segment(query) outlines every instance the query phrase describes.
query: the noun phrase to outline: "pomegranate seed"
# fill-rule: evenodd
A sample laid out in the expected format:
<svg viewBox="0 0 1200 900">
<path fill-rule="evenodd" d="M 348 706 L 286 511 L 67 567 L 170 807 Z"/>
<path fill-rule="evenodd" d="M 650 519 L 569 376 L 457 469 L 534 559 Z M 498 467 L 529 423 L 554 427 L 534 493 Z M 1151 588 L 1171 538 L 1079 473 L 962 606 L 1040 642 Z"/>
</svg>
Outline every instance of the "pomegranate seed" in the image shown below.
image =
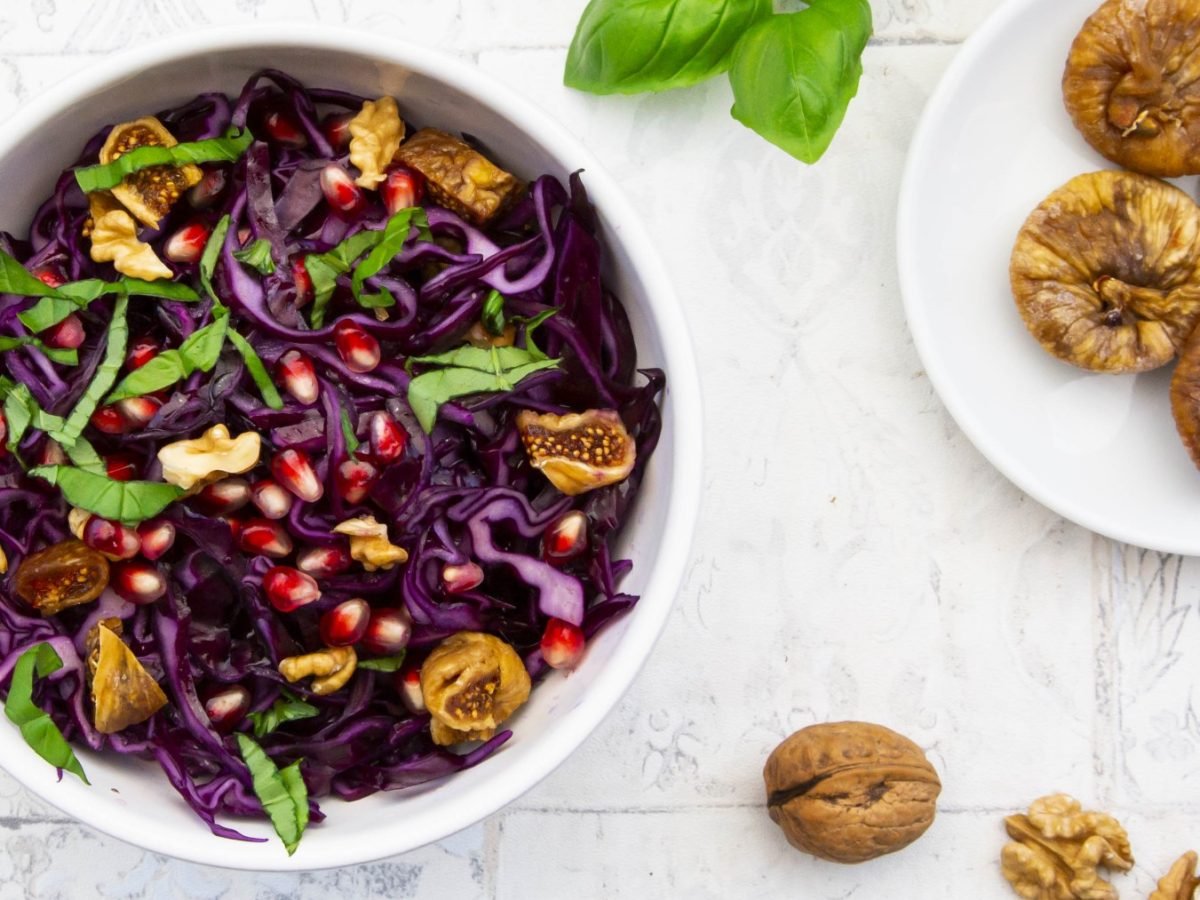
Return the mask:
<svg viewBox="0 0 1200 900">
<path fill-rule="evenodd" d="M 122 452 L 115 452 L 105 458 L 106 473 L 110 479 L 123 482 L 135 480 L 140 472 L 140 461 L 134 454 Z"/>
<path fill-rule="evenodd" d="M 251 488 L 251 499 L 264 517 L 271 520 L 282 519 L 290 512 L 294 500 L 293 496 L 272 479 L 266 478 L 254 484 Z"/>
<path fill-rule="evenodd" d="M 572 669 L 578 664 L 584 649 L 584 636 L 581 628 L 556 618 L 551 618 L 548 622 L 540 644 L 543 658 L 548 665 L 557 669 Z"/>
<path fill-rule="evenodd" d="M 251 489 L 249 483 L 242 477 L 228 477 L 212 484 L 207 485 L 194 497 L 193 502 L 204 514 L 214 516 L 225 516 L 246 506 L 251 501 Z"/>
<path fill-rule="evenodd" d="M 55 440 L 47 440 L 41 451 L 40 465 L 63 465 L 67 463 L 68 459 L 66 454 L 62 447 Z M 2 414 L 0 414 L 0 457 L 4 452 L 4 440 L 6 429 Z"/>
<path fill-rule="evenodd" d="M 166 581 L 156 566 L 140 560 L 128 560 L 114 564 L 111 568 L 110 584 L 118 595 L 128 601 L 137 605 L 147 605 L 161 598 L 166 590 Z"/>
<path fill-rule="evenodd" d="M 362 646 L 370 653 L 377 655 L 393 655 L 405 649 L 411 636 L 412 619 L 405 608 L 388 608 L 373 611 L 365 633 L 361 639 Z"/>
<path fill-rule="evenodd" d="M 310 357 L 298 350 L 292 349 L 281 355 L 276 365 L 276 376 L 286 391 L 302 405 L 313 405 L 319 397 L 319 387 L 313 363 Z"/>
<path fill-rule="evenodd" d="M 237 541 L 243 524 L 241 520 L 233 517 L 218 517 L 218 520 L 224 522 L 228 527 L 232 537 L 235 542 Z"/>
<path fill-rule="evenodd" d="M 587 547 L 588 537 L 588 523 L 586 514 L 578 510 L 571 510 L 554 521 L 545 531 L 542 541 L 542 555 L 547 562 L 558 565 L 562 565 L 581 555 Z"/>
<path fill-rule="evenodd" d="M 148 395 L 124 399 L 119 401 L 115 404 L 119 413 L 130 428 L 140 428 L 148 424 L 154 417 L 163 404 L 158 398 Z"/>
<path fill-rule="evenodd" d="M 247 688 L 234 684 L 220 687 L 205 693 L 204 709 L 214 730 L 220 734 L 230 734 L 242 721 L 248 712 L 252 696 Z"/>
<path fill-rule="evenodd" d="M 420 682 L 420 671 L 418 667 L 413 666 L 402 669 L 394 675 L 394 685 L 401 698 L 403 704 L 410 713 L 419 714 L 427 711 Z"/>
<path fill-rule="evenodd" d="M 129 346 L 126 359 L 126 367 L 132 371 L 142 367 L 161 352 L 161 346 L 157 340 L 148 336 L 144 336 L 135 339 Z"/>
<path fill-rule="evenodd" d="M 442 568 L 442 580 L 445 591 L 450 594 L 459 594 L 472 590 L 480 585 L 484 578 L 484 573 L 480 566 L 471 561 L 461 565 L 447 565 Z"/>
<path fill-rule="evenodd" d="M 172 523 L 159 519 L 143 521 L 137 528 L 142 556 L 151 561 L 161 558 L 172 546 L 176 537 L 176 529 Z"/>
<path fill-rule="evenodd" d="M 375 467 L 368 462 L 356 459 L 348 459 L 340 463 L 335 472 L 334 485 L 339 495 L 347 502 L 351 504 L 359 504 L 366 498 L 378 476 L 378 472 Z"/>
<path fill-rule="evenodd" d="M 382 195 L 389 215 L 394 215 L 402 209 L 418 205 L 424 195 L 424 182 L 419 174 L 407 168 L 397 168 L 390 171 L 381 189 Z"/>
<path fill-rule="evenodd" d="M 339 545 L 332 546 L 315 546 L 304 549 L 297 555 L 297 565 L 300 570 L 316 578 L 326 578 L 344 573 L 350 569 L 353 561 L 347 549 Z"/>
<path fill-rule="evenodd" d="M 307 454 L 301 450 L 288 448 L 278 453 L 271 459 L 271 471 L 276 481 L 297 497 L 308 502 L 315 502 L 323 496 L 324 486 L 318 478 Z"/>
<path fill-rule="evenodd" d="M 263 121 L 268 136 L 277 143 L 294 148 L 301 148 L 307 145 L 308 141 L 307 137 L 294 117 L 282 110 L 276 109 L 265 114 Z"/>
<path fill-rule="evenodd" d="M 296 303 L 298 307 L 304 307 L 313 297 L 313 285 L 302 258 L 292 262 L 292 274 L 297 296 Z"/>
<path fill-rule="evenodd" d="M 0 411 L 0 456 L 3 456 L 6 450 L 8 431 L 7 421 L 2 411 Z M 62 450 L 56 442 L 49 440 L 43 452 L 43 464 L 52 464 L 44 461 L 51 447 L 58 447 L 58 453 L 62 455 Z M 63 455 L 65 460 L 65 453 Z"/>
<path fill-rule="evenodd" d="M 370 372 L 379 364 L 381 357 L 380 347 L 376 339 L 358 324 L 345 318 L 334 327 L 334 339 L 336 348 L 343 361 L 351 371 L 360 374 Z"/>
<path fill-rule="evenodd" d="M 378 463 L 387 464 L 400 458 L 404 453 L 408 438 L 407 434 L 389 414 L 383 411 L 375 411 L 369 421 L 369 441 L 372 458 Z"/>
<path fill-rule="evenodd" d="M 168 238 L 164 247 L 164 254 L 168 260 L 180 263 L 196 263 L 200 258 L 211 233 L 208 227 L 200 223 L 192 223 L 182 227 Z"/>
<path fill-rule="evenodd" d="M 56 270 L 45 268 L 38 268 L 31 273 L 49 287 L 56 288 L 66 283 L 66 278 Z"/>
<path fill-rule="evenodd" d="M 338 151 L 345 149 L 349 144 L 351 137 L 348 126 L 355 114 L 347 112 L 340 114 L 330 114 L 322 120 L 321 127 L 323 134 L 333 150 Z"/>
<path fill-rule="evenodd" d="M 320 590 L 315 580 L 310 576 L 296 569 L 285 566 L 274 566 L 267 571 L 263 578 L 263 586 L 267 599 L 276 610 L 283 612 L 290 612 L 315 601 L 320 597 Z"/>
<path fill-rule="evenodd" d="M 120 523 L 93 514 L 87 520 L 83 528 L 82 542 L 113 560 L 130 559 L 140 551 L 140 540 L 135 530 Z"/>
<path fill-rule="evenodd" d="M 343 213 L 351 213 L 358 209 L 363 201 L 363 193 L 361 189 L 344 169 L 335 164 L 328 164 L 322 171 L 320 177 L 320 183 L 324 196 L 331 207 Z"/>
<path fill-rule="evenodd" d="M 319 631 L 322 641 L 329 646 L 350 646 L 360 641 L 367 630 L 371 617 L 371 608 L 365 600 L 356 598 L 339 604 L 322 615 L 319 624 Z"/>
<path fill-rule="evenodd" d="M 62 349 L 77 349 L 85 342 L 86 336 L 82 322 L 76 314 L 72 313 L 58 323 L 42 332 L 42 340 L 50 347 Z"/>
<path fill-rule="evenodd" d="M 130 425 L 117 409 L 115 405 L 106 405 L 98 408 L 92 415 L 90 419 L 91 424 L 101 432 L 112 435 L 121 435 L 130 430 Z"/>
<path fill-rule="evenodd" d="M 212 206 L 226 187 L 227 179 L 225 172 L 221 169 L 215 168 L 204 173 L 200 181 L 190 188 L 187 195 L 188 201 L 194 208 L 205 209 Z"/>
<path fill-rule="evenodd" d="M 279 522 L 266 519 L 252 518 L 243 522 L 237 538 L 240 548 L 246 553 L 282 559 L 293 551 L 293 543 L 289 534 Z"/>
</svg>

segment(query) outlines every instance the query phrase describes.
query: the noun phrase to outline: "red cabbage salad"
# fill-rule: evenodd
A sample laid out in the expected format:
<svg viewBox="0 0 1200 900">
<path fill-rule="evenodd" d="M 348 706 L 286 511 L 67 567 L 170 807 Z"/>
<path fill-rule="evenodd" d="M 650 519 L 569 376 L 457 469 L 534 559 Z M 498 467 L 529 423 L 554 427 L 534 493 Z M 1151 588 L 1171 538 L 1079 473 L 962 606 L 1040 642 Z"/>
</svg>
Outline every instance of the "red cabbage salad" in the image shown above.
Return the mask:
<svg viewBox="0 0 1200 900">
<path fill-rule="evenodd" d="M 637 602 L 619 587 L 632 565 L 612 552 L 660 433 L 661 370 L 638 370 L 631 326 L 620 301 L 603 286 L 597 221 L 580 177 L 520 179 L 472 138 L 406 122 L 396 99 L 306 87 L 281 71 L 263 70 L 233 100 L 218 92 L 99 131 L 35 214 L 27 239 L 0 232 L 0 676 L 8 720 L 47 763 L 88 780 L 72 746 L 154 760 L 189 806 L 217 836 L 249 840 L 218 817 L 267 818 L 291 854 L 327 795 L 350 800 L 447 776 L 485 760 L 511 736 L 509 720 L 551 668 L 573 669 L 596 632 Z"/>
</svg>

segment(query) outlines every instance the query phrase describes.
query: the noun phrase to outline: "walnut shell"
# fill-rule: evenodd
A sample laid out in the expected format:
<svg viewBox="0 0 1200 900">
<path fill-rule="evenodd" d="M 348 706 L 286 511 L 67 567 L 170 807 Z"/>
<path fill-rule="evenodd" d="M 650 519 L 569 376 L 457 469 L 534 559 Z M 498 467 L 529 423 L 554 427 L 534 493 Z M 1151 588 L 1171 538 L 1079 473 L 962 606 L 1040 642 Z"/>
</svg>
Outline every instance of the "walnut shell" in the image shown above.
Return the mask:
<svg viewBox="0 0 1200 900">
<path fill-rule="evenodd" d="M 1046 351 L 1064 361 L 1088 370 L 1115 373 L 1144 372 L 1164 365 L 1175 357 L 1200 319 L 1200 207 L 1183 191 L 1157 179 L 1125 172 L 1104 171 L 1078 176 L 1048 196 L 1030 215 L 1018 235 L 1010 260 L 1011 290 L 1025 325 Z"/>
<path fill-rule="evenodd" d="M 1107 0 L 1087 19 L 1071 47 L 1063 78 L 1064 102 L 1073 121 L 1090 145 L 1111 161 L 1140 173 L 1165 177 L 1200 173 L 1200 83 L 1195 75 L 1200 64 L 1200 0 Z"/>
<path fill-rule="evenodd" d="M 932 823 L 941 786 L 937 773 L 917 744 L 883 726 L 858 721 L 814 725 L 792 734 L 772 752 L 763 771 L 770 815 L 794 847 L 821 858 L 842 863 L 861 862 L 902 849 L 920 837 Z"/>
</svg>

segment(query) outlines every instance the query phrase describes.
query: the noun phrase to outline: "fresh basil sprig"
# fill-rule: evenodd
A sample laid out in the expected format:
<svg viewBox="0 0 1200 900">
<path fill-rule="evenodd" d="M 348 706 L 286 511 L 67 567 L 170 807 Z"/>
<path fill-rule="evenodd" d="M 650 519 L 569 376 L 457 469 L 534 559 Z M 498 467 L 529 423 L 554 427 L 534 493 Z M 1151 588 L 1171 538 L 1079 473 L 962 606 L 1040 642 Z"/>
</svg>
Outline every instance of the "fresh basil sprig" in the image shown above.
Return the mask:
<svg viewBox="0 0 1200 900">
<path fill-rule="evenodd" d="M 276 268 L 274 260 L 271 255 L 271 245 L 268 240 L 261 238 L 256 240 L 244 249 L 234 251 L 233 256 L 241 262 L 255 269 L 261 274 L 273 274 Z"/>
<path fill-rule="evenodd" d="M 55 767 L 73 773 L 86 784 L 90 784 L 78 759 L 53 720 L 33 702 L 32 696 L 35 676 L 43 679 L 63 667 L 62 659 L 50 644 L 44 642 L 35 645 L 22 652 L 15 665 L 5 706 L 5 713 L 8 719 L 18 726 L 25 741 L 39 756 Z"/>
<path fill-rule="evenodd" d="M 181 498 L 185 492 L 178 487 L 164 482 L 122 481 L 113 480 L 104 474 L 72 466 L 52 465 L 32 468 L 28 475 L 40 478 L 58 487 L 69 504 L 107 519 L 128 523 L 138 523 L 155 516 L 172 503 Z"/>
<path fill-rule="evenodd" d="M 130 174 L 149 167 L 161 165 L 174 166 L 210 162 L 231 162 L 239 159 L 254 139 L 249 130 L 231 129 L 222 137 L 178 144 L 172 147 L 144 146 L 136 148 L 109 163 L 75 169 L 75 178 L 80 188 L 86 193 L 111 189 L 120 184 Z"/>
<path fill-rule="evenodd" d="M 308 822 L 309 817 L 307 789 L 299 770 L 299 760 L 280 770 L 255 741 L 246 735 L 237 733 L 236 738 L 243 760 L 250 772 L 254 791 L 290 856 L 295 852 Z"/>
<path fill-rule="evenodd" d="M 570 87 L 596 94 L 653 92 L 686 86 L 727 70 L 735 97 L 732 117 L 802 161 L 813 164 L 824 153 L 841 123 L 861 77 L 861 57 L 872 30 L 869 0 L 811 0 L 798 12 L 774 13 L 769 0 L 591 0 L 582 16 L 567 57 L 564 81 Z"/>
<path fill-rule="evenodd" d="M 570 87 L 598 94 L 658 91 L 691 85 L 728 70 L 733 49 L 741 35 L 757 21 L 772 14 L 772 0 L 592 0 L 584 11 L 568 53 L 564 82 Z"/>
<path fill-rule="evenodd" d="M 808 164 L 816 162 L 830 145 L 856 92 L 863 71 L 861 57 L 872 32 L 871 10 L 867 0 L 810 0 L 807 8 L 791 14 L 774 16 L 757 24 L 738 42 L 729 75 L 735 101 L 731 112 L 735 119 Z"/>
<path fill-rule="evenodd" d="M 289 692 L 283 691 L 282 696 L 273 703 L 271 707 L 261 712 L 250 713 L 249 718 L 253 726 L 254 736 L 260 739 L 273 731 L 281 725 L 288 722 L 301 720 L 317 716 L 319 711 L 316 707 L 300 699 Z"/>
<path fill-rule="evenodd" d="M 399 670 L 403 665 L 406 655 L 404 651 L 392 656 L 361 660 L 357 661 L 357 668 L 388 673 L 393 673 Z"/>
</svg>

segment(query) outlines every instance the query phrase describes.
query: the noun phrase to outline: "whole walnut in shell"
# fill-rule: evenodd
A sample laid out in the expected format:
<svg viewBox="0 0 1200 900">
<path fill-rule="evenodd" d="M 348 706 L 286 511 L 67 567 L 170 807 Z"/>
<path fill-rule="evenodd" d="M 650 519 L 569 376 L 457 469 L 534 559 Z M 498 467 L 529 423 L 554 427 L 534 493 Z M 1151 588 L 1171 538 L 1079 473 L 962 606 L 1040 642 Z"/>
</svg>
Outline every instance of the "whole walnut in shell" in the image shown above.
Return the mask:
<svg viewBox="0 0 1200 900">
<path fill-rule="evenodd" d="M 770 815 L 794 847 L 824 859 L 854 864 L 902 849 L 920 837 L 932 823 L 941 786 L 937 773 L 916 743 L 882 726 L 857 721 L 813 725 L 790 736 L 772 752 L 763 770 Z"/>
<path fill-rule="evenodd" d="M 1017 307 L 1028 329 L 1048 353 L 1083 369 L 1114 373 L 1144 372 L 1169 363 L 1183 346 L 1200 317 L 1200 208 L 1185 192 L 1157 179 L 1125 172 L 1103 171 L 1076 177 L 1047 197 L 1031 214 L 1018 234 L 1010 261 L 1010 283 Z"/>
<path fill-rule="evenodd" d="M 1063 78 L 1064 101 L 1073 122 L 1093 148 L 1115 163 L 1141 173 L 1166 177 L 1200 173 L 1200 81 L 1197 76 L 1200 59 L 1200 0 L 1107 0 L 1085 23 L 1071 47 Z"/>
</svg>

